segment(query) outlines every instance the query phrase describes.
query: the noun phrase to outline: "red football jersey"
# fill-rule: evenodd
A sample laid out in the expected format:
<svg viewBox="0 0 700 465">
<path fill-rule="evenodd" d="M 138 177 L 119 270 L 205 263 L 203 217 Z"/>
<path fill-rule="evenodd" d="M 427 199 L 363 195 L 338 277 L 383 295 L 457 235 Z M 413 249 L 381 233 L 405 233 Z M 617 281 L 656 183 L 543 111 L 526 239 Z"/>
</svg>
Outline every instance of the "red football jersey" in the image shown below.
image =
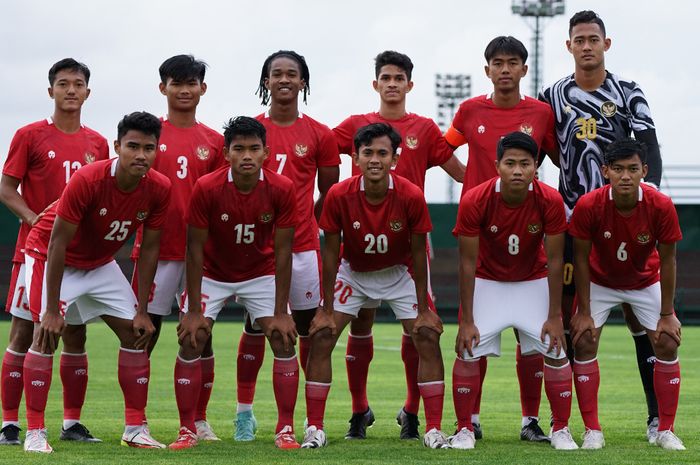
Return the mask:
<svg viewBox="0 0 700 465">
<path fill-rule="evenodd" d="M 533 137 L 539 147 L 550 153 L 556 150 L 557 144 L 555 133 L 554 118 L 551 106 L 525 95 L 518 104 L 511 108 L 498 108 L 489 95 L 482 95 L 462 102 L 445 137 L 452 146 L 469 145 L 469 155 L 462 190 L 462 196 L 470 189 L 498 175 L 495 166 L 497 146 L 502 137 L 514 131 L 521 131 Z"/>
<path fill-rule="evenodd" d="M 296 192 L 297 217 L 293 253 L 320 249 L 318 226 L 314 213 L 314 185 L 318 167 L 331 167 L 340 165 L 340 158 L 333 134 L 328 127 L 301 113 L 292 125 L 283 127 L 274 124 L 267 113 L 255 117 L 266 127 L 267 144 L 270 149 L 270 154 L 264 165 L 268 169 L 285 176 L 293 181 Z"/>
<path fill-rule="evenodd" d="M 544 234 L 554 235 L 565 232 L 567 227 L 563 200 L 557 190 L 550 187 L 534 179 L 524 203 L 514 208 L 506 204 L 500 192 L 500 178 L 494 178 L 467 192 L 461 199 L 458 211 L 457 222 L 452 234 L 473 237 L 479 235 L 479 253 L 477 263 L 476 277 L 502 282 L 518 282 L 547 277 L 547 260 L 543 243 Z"/>
<path fill-rule="evenodd" d="M 159 260 L 184 260 L 186 245 L 186 213 L 196 181 L 202 176 L 228 164 L 223 157 L 224 138 L 221 134 L 201 123 L 189 128 L 174 127 L 168 120 L 164 119 L 156 159 L 152 168 L 168 177 L 171 182 L 171 197 L 169 209 L 162 231 Z M 138 231 L 131 258 L 137 259 L 142 238 L 142 230 Z"/>
<path fill-rule="evenodd" d="M 118 159 L 97 162 L 80 170 L 74 175 L 56 204 L 36 224 L 26 245 L 29 254 L 42 258 L 46 256 L 52 227 L 55 216 L 78 226 L 75 236 L 67 248 L 65 262 L 66 266 L 88 270 L 96 268 L 110 262 L 116 253 L 141 225 L 150 229 L 161 229 L 166 217 L 170 192 L 170 182 L 166 177 L 152 170 L 148 171 L 133 192 L 122 192 L 117 186 L 115 177 Z"/>
<path fill-rule="evenodd" d="M 629 216 L 622 215 L 617 209 L 612 198 L 612 189 L 610 185 L 604 186 L 581 197 L 577 202 L 571 220 L 569 233 L 574 237 L 592 242 L 592 249 L 589 260 L 591 281 L 608 288 L 629 290 L 646 288 L 659 280 L 660 261 L 656 246 L 657 242 L 664 243 L 672 243 L 682 240 L 682 235 L 676 210 L 670 198 L 651 187 L 641 184 L 639 191 L 639 200 L 637 206 Z"/>
<path fill-rule="evenodd" d="M 447 144 L 435 122 L 431 119 L 410 113 L 397 120 L 388 120 L 380 116 L 378 112 L 362 115 L 352 115 L 346 119 L 333 129 L 340 153 L 351 154 L 355 151 L 353 141 L 357 130 L 370 124 L 379 123 L 386 123 L 390 125 L 398 132 L 402 139 L 401 144 L 398 149 L 399 159 L 394 169 L 396 174 L 409 180 L 424 191 L 426 171 L 430 168 L 444 164 L 450 159 L 454 150 Z M 352 169 L 352 175 L 360 175 L 360 169 L 353 164 Z"/>
<path fill-rule="evenodd" d="M 43 211 L 49 204 L 58 199 L 73 173 L 85 164 L 110 158 L 107 140 L 95 131 L 82 125 L 77 133 L 67 134 L 56 128 L 51 118 L 21 127 L 16 133 L 11 143 L 7 159 L 3 169 L 3 174 L 20 179 L 21 194 L 30 209 L 36 213 Z M 24 245 L 31 226 L 22 223 L 18 234 L 13 261 L 24 263 Z"/>
<path fill-rule="evenodd" d="M 289 179 L 266 169 L 261 170 L 260 180 L 250 193 L 242 193 L 236 188 L 229 168 L 223 168 L 203 177 L 196 183 L 187 217 L 188 224 L 194 227 L 208 230 L 208 237 L 204 247 L 204 276 L 220 282 L 240 282 L 275 273 L 274 236 L 275 227 L 286 228 L 295 227 L 297 222 L 296 199 L 293 183 Z"/>
<path fill-rule="evenodd" d="M 360 272 L 376 271 L 400 264 L 411 265 L 411 234 L 429 233 L 432 228 L 427 206 L 422 191 L 410 181 L 399 176 L 391 175 L 387 197 L 378 205 L 373 205 L 368 202 L 364 191 L 364 178 L 360 175 L 343 181 L 333 186 L 328 192 L 321 217 L 320 226 L 326 233 L 342 233 L 342 257 L 348 261 L 352 270 Z"/>
</svg>

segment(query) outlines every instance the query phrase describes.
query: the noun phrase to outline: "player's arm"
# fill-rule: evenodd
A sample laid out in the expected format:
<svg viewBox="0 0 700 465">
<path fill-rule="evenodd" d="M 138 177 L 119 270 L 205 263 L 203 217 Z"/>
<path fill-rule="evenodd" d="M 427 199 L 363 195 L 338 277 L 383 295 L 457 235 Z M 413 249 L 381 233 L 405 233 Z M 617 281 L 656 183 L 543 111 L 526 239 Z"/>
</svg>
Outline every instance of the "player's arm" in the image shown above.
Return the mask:
<svg viewBox="0 0 700 465">
<path fill-rule="evenodd" d="M 660 317 L 654 337 L 657 343 L 662 333 L 666 334 L 675 340 L 679 346 L 681 342 L 681 324 L 674 312 L 673 303 L 676 285 L 676 243 L 659 243 L 658 248 L 660 263 L 661 310 Z"/>
<path fill-rule="evenodd" d="M 540 151 L 538 159 L 538 167 L 542 165 L 546 157 L 549 157 L 551 162 L 558 168 L 560 168 L 560 154 L 558 148 L 551 148 L 546 151 L 542 150 Z"/>
<path fill-rule="evenodd" d="M 648 166 L 648 173 L 644 180 L 646 182 L 654 184 L 658 189 L 660 185 L 662 172 L 662 161 L 660 151 L 655 129 L 648 129 L 641 131 L 635 131 L 635 138 L 645 144 L 647 148 L 647 158 L 646 162 Z"/>
<path fill-rule="evenodd" d="M 177 329 L 178 339 L 182 341 L 189 336 L 191 346 L 196 349 L 196 333 L 200 328 L 210 333 L 210 328 L 203 314 L 203 308 L 201 298 L 201 286 L 203 274 L 204 246 L 208 237 L 208 229 L 200 228 L 188 225 L 187 234 L 186 261 L 185 260 L 186 272 L 186 287 L 188 306 L 187 311 L 184 315 Z"/>
<path fill-rule="evenodd" d="M 541 340 L 545 342 L 545 335 L 549 335 L 549 343 L 548 352 L 551 351 L 556 343 L 558 355 L 561 349 L 566 350 L 566 343 L 563 326 L 561 318 L 561 304 L 563 284 L 563 266 L 564 232 L 560 234 L 546 235 L 544 244 L 547 260 L 549 299 L 549 305 L 548 318 L 542 329 Z"/>
<path fill-rule="evenodd" d="M 134 334 L 136 337 L 135 347 L 138 349 L 147 347 L 149 341 L 155 330 L 155 328 L 147 312 L 149 299 L 158 262 L 161 231 L 158 229 L 152 229 L 144 226 L 142 240 L 139 257 L 137 264 L 138 290 L 136 315 L 132 323 Z"/>
<path fill-rule="evenodd" d="M 590 331 L 593 339 L 595 339 L 595 326 L 591 316 L 590 301 L 590 271 L 589 258 L 592 247 L 592 241 L 574 237 L 574 276 L 576 288 L 576 298 L 578 307 L 575 313 L 571 319 L 571 330 L 572 342 L 575 346 L 579 339 L 585 332 Z"/>
<path fill-rule="evenodd" d="M 288 306 L 292 269 L 292 244 L 294 236 L 294 227 L 288 227 L 286 228 L 276 228 L 274 235 L 275 269 L 275 303 L 274 316 L 271 322 L 266 329 L 270 338 L 274 331 L 279 332 L 282 337 L 284 348 L 288 352 L 294 344 L 297 337 L 297 333 L 294 321 L 287 311 Z"/>
<path fill-rule="evenodd" d="M 61 313 L 60 292 L 65 265 L 66 250 L 77 230 L 78 226 L 62 219 L 57 216 L 53 226 L 47 253 L 46 278 L 46 308 L 42 319 L 39 337 L 37 342 L 43 353 L 52 353 L 56 350 L 59 338 L 62 332 L 65 323 Z"/>
<path fill-rule="evenodd" d="M 322 307 L 317 311 L 309 330 L 309 334 L 312 335 L 325 328 L 329 328 L 334 335 L 336 330 L 333 315 L 333 310 L 335 285 L 338 268 L 341 241 L 339 232 L 333 233 L 326 231 L 324 237 L 324 244 L 322 258 L 322 273 L 323 295 L 324 295 Z"/>
<path fill-rule="evenodd" d="M 317 221 L 319 220 L 326 195 L 329 189 L 339 181 L 339 166 L 322 166 L 318 168 L 318 179 L 317 183 L 319 191 L 319 196 L 314 207 L 314 214 Z"/>
<path fill-rule="evenodd" d="M 29 225 L 33 225 L 38 214 L 30 209 L 23 198 L 18 191 L 21 180 L 12 176 L 3 174 L 0 180 L 0 201 L 14 214 L 24 223 Z"/>
<path fill-rule="evenodd" d="M 452 154 L 452 157 L 445 163 L 441 165 L 441 168 L 457 182 L 462 183 L 464 178 L 466 168 L 456 156 Z"/>
<path fill-rule="evenodd" d="M 470 356 L 473 356 L 472 348 L 479 344 L 480 336 L 473 317 L 473 303 L 475 283 L 477 260 L 479 248 L 479 236 L 466 236 L 458 235 L 459 251 L 459 287 L 460 303 L 462 311 L 462 315 L 459 326 L 455 349 L 458 356 L 462 358 L 465 349 Z"/>
</svg>

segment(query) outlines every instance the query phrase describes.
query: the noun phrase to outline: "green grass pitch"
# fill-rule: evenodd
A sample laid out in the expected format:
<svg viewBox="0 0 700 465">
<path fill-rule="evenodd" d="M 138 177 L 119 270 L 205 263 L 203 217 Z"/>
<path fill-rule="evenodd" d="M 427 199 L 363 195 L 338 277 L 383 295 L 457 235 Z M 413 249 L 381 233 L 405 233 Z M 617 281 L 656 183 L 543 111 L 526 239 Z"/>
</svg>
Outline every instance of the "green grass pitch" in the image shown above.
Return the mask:
<svg viewBox="0 0 700 465">
<path fill-rule="evenodd" d="M 370 369 L 369 398 L 378 422 L 369 431 L 367 440 L 350 442 L 343 439 L 351 411 L 343 358 L 346 336 L 342 336 L 334 355 L 335 377 L 327 408 L 326 423 L 330 446 L 321 450 L 277 451 L 273 444 L 273 430 L 276 420 L 275 405 L 271 386 L 271 353 L 268 349 L 257 387 L 255 410 L 259 423 L 257 440 L 251 443 L 236 443 L 232 440 L 235 405 L 235 359 L 241 324 L 220 322 L 214 329 L 216 360 L 216 380 L 208 419 L 223 442 L 202 444 L 195 449 L 175 452 L 167 450 L 136 450 L 118 446 L 123 424 L 123 399 L 116 380 L 117 340 L 103 323 L 96 323 L 88 328 L 89 386 L 82 420 L 94 434 L 106 441 L 101 444 L 73 444 L 59 441 L 62 406 L 57 359 L 47 413 L 50 441 L 56 452 L 48 456 L 25 454 L 20 447 L 0 447 L 0 464 L 158 464 L 278 463 L 283 464 L 386 464 L 390 463 L 473 464 L 617 464 L 700 464 L 700 328 L 685 328 L 681 350 L 682 386 L 676 431 L 689 450 L 684 452 L 668 452 L 647 444 L 645 434 L 646 409 L 636 364 L 632 339 L 625 327 L 612 326 L 605 329 L 600 350 L 601 379 L 600 414 L 607 444 L 602 451 L 555 452 L 547 445 L 519 441 L 520 412 L 517 382 L 514 366 L 514 338 L 509 330 L 503 334 L 503 358 L 490 360 L 482 405 L 482 423 L 485 437 L 473 451 L 428 450 L 419 442 L 400 441 L 394 418 L 405 397 L 404 377 L 399 348 L 401 330 L 399 324 L 378 324 L 374 331 L 375 355 Z M 148 416 L 153 436 L 168 444 L 177 437 L 178 423 L 172 376 L 176 350 L 175 323 L 166 323 L 152 360 Z M 446 370 L 447 395 L 445 401 L 443 429 L 452 434 L 454 418 L 450 382 L 456 325 L 446 325 L 442 341 Z M 302 380 L 296 414 L 296 429 L 301 437 L 305 411 Z M 579 443 L 583 428 L 575 400 L 572 409 L 571 430 Z M 0 345 L 5 348 L 9 324 L 3 321 L 0 325 Z M 547 424 L 549 410 L 544 392 L 541 413 L 543 426 Z M 19 415 L 24 426 L 24 409 Z"/>
</svg>

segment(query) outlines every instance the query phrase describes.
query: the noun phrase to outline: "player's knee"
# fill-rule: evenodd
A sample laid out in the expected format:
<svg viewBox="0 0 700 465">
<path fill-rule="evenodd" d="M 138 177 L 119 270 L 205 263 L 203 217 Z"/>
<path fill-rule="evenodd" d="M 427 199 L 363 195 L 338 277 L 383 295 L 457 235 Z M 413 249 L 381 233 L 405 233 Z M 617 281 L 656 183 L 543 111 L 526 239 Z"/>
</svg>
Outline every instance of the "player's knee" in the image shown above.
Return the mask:
<svg viewBox="0 0 700 465">
<path fill-rule="evenodd" d="M 63 331 L 62 336 L 64 346 L 63 350 L 70 353 L 81 353 L 85 352 L 86 334 L 86 325 L 66 325 Z"/>
<path fill-rule="evenodd" d="M 425 327 L 421 327 L 413 336 L 413 341 L 417 348 L 426 347 L 436 347 L 439 349 L 440 334 L 433 330 Z"/>
<path fill-rule="evenodd" d="M 310 356 L 313 356 L 317 354 L 322 355 L 327 355 L 331 353 L 335 345 L 336 339 L 329 328 L 324 328 L 311 336 L 311 341 Z"/>
<path fill-rule="evenodd" d="M 34 324 L 30 321 L 17 318 L 17 322 L 13 322 L 10 335 L 10 340 L 8 346 L 10 349 L 16 352 L 25 353 L 32 345 L 34 329 Z"/>
<path fill-rule="evenodd" d="M 677 353 L 678 345 L 674 339 L 666 334 L 662 333 L 657 341 L 654 345 L 654 349 L 656 357 L 660 359 L 668 361 L 673 360 L 677 357 Z"/>
<path fill-rule="evenodd" d="M 578 339 L 578 340 L 574 348 L 575 358 L 582 361 L 591 359 L 595 357 L 596 353 L 596 345 L 592 335 L 588 331 Z"/>
<path fill-rule="evenodd" d="M 376 310 L 377 309 L 363 308 L 359 311 L 357 318 L 352 320 L 350 326 L 350 331 L 352 335 L 359 336 L 367 336 L 371 334 L 375 316 Z"/>
<path fill-rule="evenodd" d="M 280 332 L 274 331 L 270 336 L 269 340 L 270 346 L 272 350 L 275 357 L 282 358 L 288 358 L 294 356 L 294 340 L 288 340 L 287 346 L 285 349 L 285 342 L 284 338 Z"/>
</svg>

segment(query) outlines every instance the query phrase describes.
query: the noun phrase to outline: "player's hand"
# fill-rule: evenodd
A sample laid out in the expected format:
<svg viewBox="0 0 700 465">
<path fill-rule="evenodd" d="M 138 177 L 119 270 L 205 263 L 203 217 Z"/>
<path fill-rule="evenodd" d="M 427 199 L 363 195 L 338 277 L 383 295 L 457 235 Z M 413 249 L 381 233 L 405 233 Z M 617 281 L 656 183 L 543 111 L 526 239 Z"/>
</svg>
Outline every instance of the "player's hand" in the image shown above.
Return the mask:
<svg viewBox="0 0 700 465">
<path fill-rule="evenodd" d="M 546 319 L 542 327 L 541 336 L 541 341 L 545 342 L 547 336 L 549 336 L 549 342 L 547 350 L 547 353 L 551 352 L 554 347 L 556 347 L 556 352 L 557 356 L 561 353 L 562 349 L 566 352 L 567 348 L 563 325 L 561 318 L 557 316 Z"/>
<path fill-rule="evenodd" d="M 209 336 L 211 333 L 211 329 L 208 319 L 200 312 L 186 312 L 177 326 L 178 343 L 182 344 L 189 335 L 189 343 L 192 348 L 197 349 L 197 333 L 200 329 L 205 331 Z"/>
<path fill-rule="evenodd" d="M 421 328 L 426 328 L 434 331 L 439 334 L 443 334 L 443 327 L 442 322 L 439 316 L 435 312 L 431 311 L 424 311 L 422 312 L 418 312 L 413 328 L 413 333 L 416 335 Z"/>
<path fill-rule="evenodd" d="M 291 315 L 287 314 L 280 314 L 273 317 L 267 326 L 265 335 L 269 340 L 274 332 L 278 332 L 282 336 L 284 350 L 289 352 L 296 343 L 296 340 L 298 336 L 295 323 Z"/>
<path fill-rule="evenodd" d="M 585 335 L 585 333 L 590 331 L 593 344 L 596 342 L 596 330 L 594 322 L 590 315 L 585 315 L 579 312 L 575 313 L 570 320 L 570 331 L 572 339 L 572 343 L 575 348 L 581 337 Z"/>
<path fill-rule="evenodd" d="M 334 319 L 332 313 L 327 313 L 321 306 L 317 310 L 315 315 L 310 324 L 309 333 L 310 337 L 322 330 L 327 328 L 330 329 L 332 335 L 335 336 L 337 331 Z"/>
<path fill-rule="evenodd" d="M 465 323 L 459 323 L 458 333 L 456 339 L 455 350 L 459 358 L 464 358 L 464 351 L 466 350 L 470 357 L 473 357 L 473 348 L 479 344 L 480 340 L 480 334 L 478 329 L 474 323 L 469 324 Z"/>
<path fill-rule="evenodd" d="M 49 312 L 45 312 L 42 318 L 37 343 L 44 354 L 53 354 L 57 348 L 59 339 L 65 326 L 65 320 L 59 313 Z"/>
<path fill-rule="evenodd" d="M 658 320 L 656 331 L 653 336 L 653 341 L 656 346 L 659 342 L 661 334 L 666 334 L 674 340 L 679 347 L 681 343 L 681 324 L 675 314 L 663 317 Z"/>
<path fill-rule="evenodd" d="M 145 350 L 152 336 L 155 332 L 155 328 L 148 314 L 144 313 L 137 313 L 132 322 L 133 333 L 136 340 L 134 344 L 135 349 Z"/>
</svg>

